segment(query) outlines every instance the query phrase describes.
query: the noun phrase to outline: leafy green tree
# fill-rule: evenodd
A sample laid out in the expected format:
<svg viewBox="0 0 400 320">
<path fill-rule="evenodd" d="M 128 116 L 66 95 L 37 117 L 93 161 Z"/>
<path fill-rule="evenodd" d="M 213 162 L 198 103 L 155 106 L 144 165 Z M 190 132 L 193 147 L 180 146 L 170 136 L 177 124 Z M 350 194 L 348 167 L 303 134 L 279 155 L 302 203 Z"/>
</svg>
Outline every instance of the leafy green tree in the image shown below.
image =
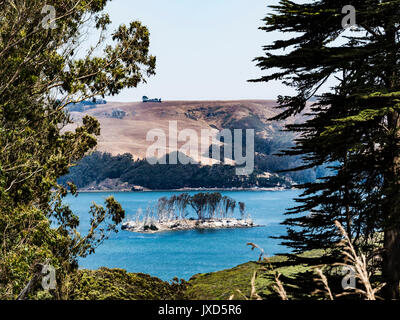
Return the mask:
<svg viewBox="0 0 400 320">
<path fill-rule="evenodd" d="M 282 0 L 278 5 L 272 6 L 273 12 L 265 18 L 264 31 L 290 33 L 291 37 L 277 40 L 265 47 L 266 55 L 256 59 L 260 68 L 269 72 L 257 81 L 282 80 L 288 85 L 297 89 L 297 95 L 278 98 L 282 112 L 276 119 L 284 119 L 299 113 L 309 114 L 310 118 L 305 123 L 292 125 L 287 128 L 300 134 L 295 147 L 285 152 L 286 155 L 302 155 L 304 164 L 296 170 L 312 168 L 324 164 L 331 166 L 332 174 L 320 178 L 317 182 L 302 186 L 305 190 L 303 195 L 298 201 L 301 205 L 288 212 L 297 216 L 285 221 L 289 228 L 286 243 L 301 251 L 308 248 L 330 247 L 339 240 L 332 221 L 339 220 L 357 245 L 366 248 L 371 240 L 376 241 L 376 235 L 383 232 L 384 238 L 380 244 L 383 261 L 382 269 L 385 284 L 385 298 L 390 299 L 399 299 L 400 263 L 400 124 L 399 101 L 400 94 L 399 21 L 400 1 L 385 1 L 373 0 L 351 1 L 357 12 L 356 19 L 357 25 L 351 30 L 342 29 L 342 21 L 345 17 L 341 9 L 348 5 L 347 1 L 320 0 L 304 3 Z M 321 93 L 321 88 L 332 78 L 335 82 L 332 90 Z M 318 101 L 310 106 L 307 102 L 316 94 L 320 95 Z"/>
<path fill-rule="evenodd" d="M 86 116 L 73 132 L 64 129 L 73 122 L 65 109 L 67 105 L 101 96 L 118 94 L 122 89 L 136 86 L 155 73 L 155 58 L 149 54 L 149 31 L 136 20 L 127 26 L 123 25 L 111 33 L 112 45 L 106 43 L 110 18 L 103 11 L 108 1 L 104 0 L 81 1 L 73 0 L 13 0 L 0 1 L 0 110 L 0 232 L 3 236 L 0 246 L 0 297 L 8 299 L 14 299 L 30 279 L 35 265 L 47 261 L 56 268 L 58 285 L 53 297 L 68 298 L 68 276 L 76 270 L 77 258 L 90 254 L 105 238 L 108 231 L 114 231 L 125 215 L 121 207 L 113 198 L 107 199 L 105 208 L 95 205 L 91 208 L 91 227 L 86 236 L 77 231 L 79 220 L 62 201 L 68 189 L 57 185 L 57 178 L 68 173 L 70 167 L 96 146 L 96 138 L 100 133 L 99 123 L 93 118 Z M 97 44 L 86 49 L 82 46 L 88 33 L 100 35 Z M 48 5 L 55 9 L 55 17 L 46 20 Z M 70 183 L 68 190 L 75 194 L 76 188 Z M 39 298 L 33 291 L 30 297 Z"/>
</svg>

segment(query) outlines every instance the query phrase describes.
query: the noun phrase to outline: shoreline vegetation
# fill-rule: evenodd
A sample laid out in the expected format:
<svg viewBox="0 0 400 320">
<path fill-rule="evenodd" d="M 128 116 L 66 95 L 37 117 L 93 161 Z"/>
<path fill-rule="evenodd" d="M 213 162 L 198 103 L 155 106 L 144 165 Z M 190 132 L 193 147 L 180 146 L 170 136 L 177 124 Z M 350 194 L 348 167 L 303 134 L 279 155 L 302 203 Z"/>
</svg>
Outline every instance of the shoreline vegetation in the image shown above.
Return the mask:
<svg viewBox="0 0 400 320">
<path fill-rule="evenodd" d="M 281 170 L 285 170 L 294 165 L 290 165 L 281 160 L 269 155 L 255 162 L 255 169 L 253 173 L 247 176 L 236 176 L 236 166 L 224 164 L 216 164 L 209 166 L 197 164 L 178 165 L 166 165 L 160 164 L 152 165 L 145 159 L 133 159 L 131 155 L 127 154 L 116 156 L 106 153 L 96 152 L 87 156 L 73 166 L 68 173 L 57 180 L 61 185 L 66 186 L 72 182 L 80 190 L 134 190 L 138 191 L 145 190 L 171 190 L 199 188 L 225 189 L 230 188 L 273 188 L 278 187 L 289 188 L 297 184 L 307 183 L 315 180 L 316 172 L 300 176 L 280 174 Z M 176 153 L 167 154 L 167 164 L 169 158 Z M 322 174 L 321 168 L 318 172 L 318 176 Z M 277 141 L 273 140 L 275 144 L 282 145 Z"/>
<path fill-rule="evenodd" d="M 174 231 L 204 229 L 250 228 L 256 227 L 250 216 L 246 211 L 245 203 L 239 201 L 238 206 L 240 213 L 240 218 L 234 218 L 234 212 L 238 202 L 227 196 L 223 196 L 218 192 L 212 193 L 200 193 L 193 195 L 186 193 L 175 195 L 169 198 L 163 197 L 159 199 L 156 205 L 149 205 L 144 213 L 140 207 L 135 216 L 122 224 L 122 229 L 129 231 L 141 233 L 154 233 L 168 231 Z M 189 217 L 189 206 L 195 213 L 197 218 Z"/>
<path fill-rule="evenodd" d="M 165 191 L 172 192 L 179 192 L 202 191 L 280 191 L 293 190 L 297 190 L 295 184 L 292 188 L 282 187 L 268 187 L 238 188 L 191 188 L 169 189 L 149 189 L 145 188 L 131 189 L 118 188 L 114 189 L 90 189 L 84 188 L 78 189 L 78 193 L 90 193 L 113 192 L 161 192 Z"/>
</svg>

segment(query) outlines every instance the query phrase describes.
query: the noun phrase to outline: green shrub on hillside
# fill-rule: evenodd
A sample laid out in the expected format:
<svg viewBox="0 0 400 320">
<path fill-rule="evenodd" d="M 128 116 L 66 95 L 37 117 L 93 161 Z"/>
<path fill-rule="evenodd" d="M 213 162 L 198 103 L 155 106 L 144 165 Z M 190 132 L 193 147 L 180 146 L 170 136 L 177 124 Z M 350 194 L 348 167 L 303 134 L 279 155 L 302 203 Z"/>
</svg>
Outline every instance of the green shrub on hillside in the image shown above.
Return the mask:
<svg viewBox="0 0 400 320">
<path fill-rule="evenodd" d="M 81 270 L 77 273 L 73 282 L 74 283 L 70 298 L 76 300 L 180 300 L 185 298 L 186 282 L 175 279 L 170 283 L 161 280 L 155 277 L 140 273 L 129 273 L 121 269 L 115 269 L 101 268 L 98 270 Z"/>
</svg>

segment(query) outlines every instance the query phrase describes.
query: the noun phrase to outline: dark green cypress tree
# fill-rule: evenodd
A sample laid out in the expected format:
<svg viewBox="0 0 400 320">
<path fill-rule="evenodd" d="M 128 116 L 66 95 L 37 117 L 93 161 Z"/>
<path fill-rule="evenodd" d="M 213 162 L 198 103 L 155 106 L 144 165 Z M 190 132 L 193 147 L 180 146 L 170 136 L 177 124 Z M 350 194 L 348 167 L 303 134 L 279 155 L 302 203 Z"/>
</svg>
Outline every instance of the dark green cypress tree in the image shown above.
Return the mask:
<svg viewBox="0 0 400 320">
<path fill-rule="evenodd" d="M 324 164 L 332 167 L 332 176 L 322 177 L 315 183 L 304 185 L 304 193 L 297 201 L 301 204 L 287 213 L 295 215 L 285 221 L 289 228 L 285 243 L 300 251 L 311 248 L 330 247 L 339 240 L 333 222 L 338 219 L 344 225 L 354 242 L 367 248 L 367 242 L 382 231 L 384 238 L 381 243 L 383 262 L 382 268 L 385 283 L 385 295 L 387 299 L 399 298 L 400 264 L 400 137 L 399 133 L 400 123 L 399 103 L 400 91 L 399 49 L 400 41 L 400 1 L 379 1 L 375 0 L 353 1 L 352 4 L 356 10 L 357 26 L 351 31 L 343 29 L 342 21 L 345 16 L 342 11 L 349 1 L 309 1 L 303 4 L 282 0 L 279 5 L 272 6 L 274 12 L 266 17 L 263 29 L 267 32 L 287 32 L 293 36 L 287 40 L 278 40 L 264 47 L 266 55 L 256 59 L 259 67 L 270 72 L 256 81 L 282 80 L 288 85 L 297 88 L 297 95 L 290 97 L 278 97 L 282 112 L 275 120 L 284 119 L 299 113 L 307 113 L 311 116 L 305 123 L 290 125 L 287 129 L 298 133 L 296 147 L 283 153 L 303 156 L 304 165 L 299 170 Z M 332 78 L 337 78 L 331 91 L 320 92 L 324 84 Z M 317 93 L 320 99 L 310 107 L 306 102 Z"/>
</svg>

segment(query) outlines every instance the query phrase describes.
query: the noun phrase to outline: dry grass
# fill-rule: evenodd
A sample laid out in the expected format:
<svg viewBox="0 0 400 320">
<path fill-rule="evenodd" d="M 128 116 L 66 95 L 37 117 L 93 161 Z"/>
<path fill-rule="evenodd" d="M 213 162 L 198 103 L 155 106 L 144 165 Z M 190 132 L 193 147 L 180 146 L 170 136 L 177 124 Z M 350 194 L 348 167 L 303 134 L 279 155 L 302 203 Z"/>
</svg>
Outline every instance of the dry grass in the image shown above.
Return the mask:
<svg viewBox="0 0 400 320">
<path fill-rule="evenodd" d="M 325 276 L 323 272 L 320 268 L 316 268 L 316 270 L 315 270 L 319 277 L 319 278 L 316 279 L 316 282 L 320 282 L 322 283 L 324 287 L 324 291 L 322 291 L 318 289 L 317 289 L 312 293 L 314 294 L 322 292 L 325 293 L 329 300 L 334 300 L 331 290 L 329 286 L 327 277 Z"/>
<path fill-rule="evenodd" d="M 365 289 L 360 289 L 356 288 L 352 289 L 354 293 L 360 294 L 366 298 L 366 300 L 376 300 L 377 298 L 376 293 L 380 291 L 384 286 L 386 284 L 382 284 L 375 288 L 374 289 L 372 285 L 370 279 L 370 275 L 368 271 L 368 263 L 365 254 L 357 254 L 355 249 L 349 236 L 339 221 L 335 221 L 335 225 L 336 225 L 340 233 L 344 238 L 345 241 L 340 244 L 343 247 L 342 252 L 345 255 L 346 259 L 344 263 L 335 264 L 341 266 L 350 268 L 354 270 L 355 276 L 360 281 L 364 288 Z M 348 294 L 352 294 L 346 292 L 336 296 L 342 296 Z"/>
<path fill-rule="evenodd" d="M 358 254 L 349 236 L 339 221 L 335 221 L 335 224 L 344 239 L 339 245 L 342 247 L 342 253 L 345 257 L 344 263 L 336 263 L 332 266 L 348 267 L 347 268 L 354 271 L 354 276 L 357 281 L 355 282 L 362 285 L 363 289 L 355 287 L 356 288 L 345 288 L 345 292 L 335 295 L 333 294 L 329 284 L 328 279 L 322 271 L 322 266 L 315 267 L 315 271 L 318 277 L 314 280 L 318 283 L 322 284 L 323 290 L 318 289 L 313 292 L 313 294 L 322 293 L 330 300 L 346 295 L 352 295 L 357 294 L 362 296 L 367 300 L 373 300 L 382 299 L 377 294 L 384 286 L 386 284 L 381 284 L 375 288 L 371 283 L 371 275 L 368 271 L 368 262 L 365 254 L 361 253 Z M 273 266 L 269 263 L 271 271 L 275 272 L 275 284 L 273 288 L 279 295 L 282 300 L 289 300 L 288 296 L 283 284 L 280 279 L 281 274 L 273 269 Z M 255 283 L 257 275 L 257 272 L 255 272 L 251 281 L 251 292 L 250 299 L 262 299 L 257 293 Z M 258 249 L 260 252 L 259 263 L 263 260 L 268 263 L 264 250 L 254 243 L 248 243 L 247 245 L 251 246 L 252 250 Z M 248 300 L 249 299 L 238 290 L 238 292 Z"/>
<path fill-rule="evenodd" d="M 249 242 L 251 243 L 247 243 L 248 246 L 251 246 L 251 250 L 253 250 L 258 249 L 260 252 L 260 254 L 258 262 L 261 262 L 264 257 L 265 257 L 265 253 L 263 249 L 263 248 L 260 247 L 256 244 Z"/>
<path fill-rule="evenodd" d="M 236 291 L 240 296 L 246 300 L 262 300 L 262 299 L 257 292 L 255 283 L 256 281 L 257 276 L 257 272 L 256 270 L 253 274 L 251 281 L 251 290 L 250 297 L 247 297 L 241 290 L 237 289 L 236 290 Z M 229 299 L 230 300 L 231 300 L 235 299 L 235 295 L 231 295 Z"/>
<path fill-rule="evenodd" d="M 275 273 L 275 285 L 273 286 L 274 290 L 278 293 L 282 300 L 289 300 L 286 292 L 284 288 L 283 284 L 279 279 L 281 275 L 280 273 L 275 271 L 272 265 L 268 259 L 265 255 L 265 251 L 261 247 L 256 244 L 252 243 L 247 243 L 248 247 L 250 245 L 252 250 L 258 249 L 260 251 L 259 262 L 263 261 L 267 263 L 269 265 L 269 269 Z M 261 300 L 263 299 L 257 294 L 256 289 L 255 283 L 257 275 L 257 271 L 256 273 L 255 271 L 251 281 L 251 295 L 250 299 L 254 299 Z"/>
<path fill-rule="evenodd" d="M 279 295 L 282 300 L 289 300 L 285 289 L 284 288 L 283 284 L 279 279 L 281 275 L 279 272 L 275 273 L 275 279 L 276 285 L 272 286 Z"/>
<path fill-rule="evenodd" d="M 384 286 L 386 284 L 382 284 L 374 288 L 370 282 L 371 275 L 368 271 L 368 262 L 365 254 L 357 252 L 348 234 L 338 220 L 334 222 L 339 232 L 343 236 L 344 240 L 338 245 L 342 247 L 341 253 L 345 256 L 345 261 L 342 263 L 335 263 L 334 266 L 338 266 L 345 267 L 353 271 L 353 275 L 364 288 L 364 289 L 356 288 L 344 288 L 345 292 L 335 295 L 332 294 L 327 278 L 323 273 L 321 268 L 317 267 L 315 270 L 318 276 L 319 277 L 315 280 L 323 284 L 324 290 L 315 290 L 314 293 L 323 292 L 331 300 L 342 296 L 349 295 L 358 294 L 362 296 L 367 300 L 376 300 L 381 298 L 376 295 Z"/>
</svg>

